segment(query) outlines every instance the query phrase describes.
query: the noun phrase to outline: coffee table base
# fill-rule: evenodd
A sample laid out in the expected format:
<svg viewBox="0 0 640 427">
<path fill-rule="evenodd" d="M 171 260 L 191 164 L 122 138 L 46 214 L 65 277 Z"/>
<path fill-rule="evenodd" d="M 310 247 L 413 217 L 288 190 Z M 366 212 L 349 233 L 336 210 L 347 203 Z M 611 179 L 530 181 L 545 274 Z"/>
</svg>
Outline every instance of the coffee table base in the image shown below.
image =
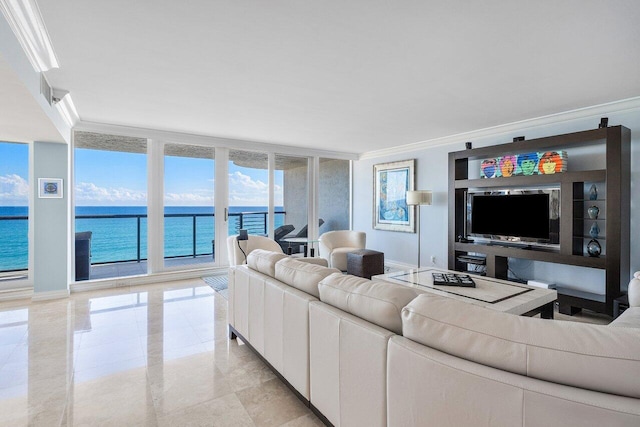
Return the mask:
<svg viewBox="0 0 640 427">
<path fill-rule="evenodd" d="M 554 319 L 554 308 L 555 302 L 550 302 L 538 308 L 521 315 L 525 316 L 532 317 L 540 313 L 542 319 Z"/>
</svg>

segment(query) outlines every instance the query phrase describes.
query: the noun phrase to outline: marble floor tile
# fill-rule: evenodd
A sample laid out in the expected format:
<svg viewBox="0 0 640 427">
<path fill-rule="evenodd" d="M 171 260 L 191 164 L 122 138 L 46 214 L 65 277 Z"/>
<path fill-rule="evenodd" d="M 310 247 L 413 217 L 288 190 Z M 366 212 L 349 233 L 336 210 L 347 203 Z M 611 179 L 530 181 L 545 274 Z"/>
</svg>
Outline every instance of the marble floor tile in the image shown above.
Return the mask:
<svg viewBox="0 0 640 427">
<path fill-rule="evenodd" d="M 279 379 L 275 378 L 259 385 L 241 390 L 236 393 L 239 399 L 256 425 L 257 426 L 278 426 L 299 418 L 305 415 L 311 415 L 310 410 L 296 397 L 291 392 Z"/>
<path fill-rule="evenodd" d="M 0 302 L 0 426 L 256 426 L 265 425 L 314 426 L 322 424 L 289 390 L 251 350 L 239 340 L 227 340 L 227 300 L 199 279 L 189 280 L 75 293 L 68 298 L 53 301 L 33 302 L 29 300 Z"/>
<path fill-rule="evenodd" d="M 255 425 L 243 405 L 235 394 L 229 394 L 222 397 L 195 405 L 189 408 L 177 410 L 159 418 L 157 423 L 162 427 L 186 426 L 201 427 L 209 426 L 222 427 L 251 427 Z"/>
</svg>

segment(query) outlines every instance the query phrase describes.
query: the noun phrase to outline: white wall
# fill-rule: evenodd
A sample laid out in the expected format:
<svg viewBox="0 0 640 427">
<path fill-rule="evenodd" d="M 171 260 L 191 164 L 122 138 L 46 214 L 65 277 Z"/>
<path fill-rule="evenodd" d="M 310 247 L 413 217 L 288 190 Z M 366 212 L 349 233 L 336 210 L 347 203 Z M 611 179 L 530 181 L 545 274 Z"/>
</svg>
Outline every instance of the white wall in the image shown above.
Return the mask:
<svg viewBox="0 0 640 427">
<path fill-rule="evenodd" d="M 416 234 L 375 230 L 372 226 L 373 192 L 373 164 L 416 158 L 416 189 L 434 191 L 433 206 L 422 206 L 421 221 L 421 266 L 433 265 L 429 258 L 435 255 L 435 265 L 441 268 L 447 268 L 448 152 L 463 150 L 465 141 L 473 141 L 473 148 L 511 142 L 515 136 L 523 136 L 530 139 L 597 128 L 601 117 L 609 117 L 609 126 L 622 125 L 631 129 L 632 140 L 631 227 L 631 273 L 640 269 L 640 239 L 634 237 L 640 234 L 640 170 L 640 107 L 616 111 L 613 105 L 609 111 L 599 108 L 591 115 L 580 118 L 567 114 L 564 121 L 560 115 L 543 121 L 552 123 L 534 125 L 533 121 L 521 128 L 508 126 L 509 131 L 501 131 L 498 127 L 492 135 L 485 131 L 461 136 L 460 140 L 445 145 L 361 160 L 354 162 L 354 229 L 367 232 L 367 248 L 383 251 L 387 262 L 413 265 L 417 265 L 417 238 Z M 574 287 L 597 293 L 603 293 L 603 271 L 593 269 L 534 262 L 527 260 L 515 260 L 509 264 L 513 272 L 523 279 L 533 278 L 550 281 L 568 287 Z M 594 161 L 593 154 L 586 153 L 579 158 L 569 158 L 569 171 L 573 165 L 582 169 Z"/>
<path fill-rule="evenodd" d="M 69 273 L 69 267 L 70 263 L 68 246 L 69 224 L 69 181 L 68 144 L 33 142 L 33 165 L 31 175 L 31 188 L 34 193 L 32 210 L 33 214 L 34 240 L 31 249 L 34 254 L 33 276 L 34 284 L 34 298 L 56 298 L 68 293 Z M 49 199 L 38 198 L 38 178 L 63 178 L 63 198 Z"/>
</svg>

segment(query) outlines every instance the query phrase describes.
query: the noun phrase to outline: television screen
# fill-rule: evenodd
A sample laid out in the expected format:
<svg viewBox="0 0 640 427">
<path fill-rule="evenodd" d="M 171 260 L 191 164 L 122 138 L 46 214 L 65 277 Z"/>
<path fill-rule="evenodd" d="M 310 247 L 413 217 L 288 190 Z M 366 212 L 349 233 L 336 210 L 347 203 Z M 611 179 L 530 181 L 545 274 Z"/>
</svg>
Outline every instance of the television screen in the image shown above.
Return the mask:
<svg viewBox="0 0 640 427">
<path fill-rule="evenodd" d="M 554 204 L 552 197 L 553 191 L 546 191 L 521 194 L 511 194 L 496 192 L 490 194 L 474 193 L 470 194 L 470 217 L 468 233 L 472 235 L 507 240 L 557 243 L 557 229 L 558 217 L 553 218 Z M 559 192 L 555 190 L 556 199 Z"/>
</svg>

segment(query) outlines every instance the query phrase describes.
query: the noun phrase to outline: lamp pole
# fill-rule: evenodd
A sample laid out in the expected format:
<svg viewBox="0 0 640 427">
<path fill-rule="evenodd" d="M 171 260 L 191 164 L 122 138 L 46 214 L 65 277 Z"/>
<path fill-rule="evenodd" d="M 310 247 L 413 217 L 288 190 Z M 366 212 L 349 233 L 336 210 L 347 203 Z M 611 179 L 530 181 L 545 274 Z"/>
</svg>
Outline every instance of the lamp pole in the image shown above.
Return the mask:
<svg viewBox="0 0 640 427">
<path fill-rule="evenodd" d="M 416 222 L 416 227 L 418 238 L 418 269 L 420 268 L 421 254 L 420 255 L 421 247 L 420 225 L 420 221 L 421 205 L 432 205 L 432 192 L 427 190 L 417 190 L 413 191 L 406 191 L 406 202 L 408 206 L 418 206 Z"/>
</svg>

